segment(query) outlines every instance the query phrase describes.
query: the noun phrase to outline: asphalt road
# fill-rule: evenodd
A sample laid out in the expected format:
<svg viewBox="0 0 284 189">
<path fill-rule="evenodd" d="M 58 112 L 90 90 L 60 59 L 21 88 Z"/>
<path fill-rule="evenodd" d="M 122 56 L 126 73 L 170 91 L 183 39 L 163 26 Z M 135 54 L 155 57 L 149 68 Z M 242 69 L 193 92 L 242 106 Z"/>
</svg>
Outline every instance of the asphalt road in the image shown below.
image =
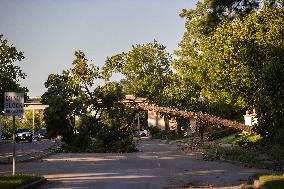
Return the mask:
<svg viewBox="0 0 284 189">
<path fill-rule="evenodd" d="M 37 189 L 56 188 L 78 188 L 83 189 L 87 188 L 100 189 L 155 189 L 182 188 L 182 186 L 199 186 L 236 188 L 250 176 L 258 172 L 264 172 L 264 170 L 240 167 L 235 166 L 227 163 L 213 162 L 209 162 L 198 160 L 194 154 L 185 154 L 179 150 L 176 145 L 170 145 L 162 143 L 157 140 L 151 140 L 142 140 L 139 145 L 141 152 L 128 154 L 98 154 L 94 153 L 82 154 L 56 154 L 48 157 L 39 162 L 35 162 L 21 163 L 17 165 L 17 171 L 35 173 L 43 175 L 48 179 L 47 183 Z M 10 170 L 10 165 L 0 165 L 0 173 L 6 172 Z"/>
<path fill-rule="evenodd" d="M 31 143 L 26 142 L 22 142 L 16 143 L 16 153 L 17 159 L 21 159 L 19 158 L 26 156 L 24 155 L 40 152 L 51 147 L 53 144 L 54 146 L 54 141 L 45 139 L 46 140 L 34 141 Z M 8 141 L 2 141 L 0 144 L 0 162 L 3 161 L 7 160 L 7 158 L 12 158 L 13 142 L 10 140 L 6 140 Z"/>
</svg>

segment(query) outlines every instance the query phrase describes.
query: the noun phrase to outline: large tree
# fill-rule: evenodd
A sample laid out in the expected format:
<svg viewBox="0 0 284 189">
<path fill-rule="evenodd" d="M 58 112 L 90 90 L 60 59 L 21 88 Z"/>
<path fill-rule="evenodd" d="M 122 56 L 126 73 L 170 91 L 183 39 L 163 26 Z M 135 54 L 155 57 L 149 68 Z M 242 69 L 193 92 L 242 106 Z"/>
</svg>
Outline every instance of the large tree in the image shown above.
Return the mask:
<svg viewBox="0 0 284 189">
<path fill-rule="evenodd" d="M 132 92 L 132 94 L 138 96 L 143 97 L 147 97 L 150 102 L 154 102 L 160 104 L 162 103 L 163 94 L 163 90 L 169 81 L 169 76 L 172 72 L 171 68 L 170 63 L 172 59 L 170 54 L 166 51 L 166 47 L 160 44 L 156 40 L 152 43 L 140 44 L 133 46 L 132 50 L 126 53 L 121 53 L 107 58 L 105 65 L 103 69 L 104 78 L 109 79 L 113 72 L 118 72 L 124 75 L 126 79 L 123 83 L 128 83 L 131 85 L 127 85 L 127 91 Z"/>
<path fill-rule="evenodd" d="M 95 82 L 102 77 L 99 68 L 93 64 L 90 64 L 82 51 L 76 51 L 73 63 L 73 67 L 64 71 L 60 74 L 55 75 L 51 74 L 45 84 L 47 91 L 43 96 L 43 102 L 49 105 L 45 112 L 45 118 L 48 131 L 52 136 L 62 135 L 65 142 L 69 145 L 75 147 L 78 151 L 119 152 L 128 152 L 136 150 L 135 146 L 132 140 L 132 132 L 130 128 L 131 121 L 126 117 L 127 108 L 120 102 L 124 96 L 121 85 L 116 82 L 109 82 L 101 86 L 95 86 Z"/>
<path fill-rule="evenodd" d="M 73 129 L 74 125 L 72 125 L 72 118 L 73 114 L 72 103 L 72 97 L 74 97 L 74 93 L 72 89 L 67 85 L 68 81 L 68 77 L 65 75 L 64 71 L 62 75 L 58 74 L 53 74 L 49 75 L 48 79 L 45 83 L 45 87 L 47 88 L 47 92 L 42 95 L 42 102 L 50 106 L 44 110 L 44 117 L 48 132 L 50 136 L 54 136 L 61 135 L 67 137 L 73 134 Z"/>
<path fill-rule="evenodd" d="M 90 88 L 94 85 L 94 81 L 99 77 L 98 67 L 92 64 L 89 65 L 84 53 L 78 50 L 75 54 L 75 59 L 72 64 L 73 64 L 73 68 L 65 70 L 60 74 L 53 74 L 49 75 L 48 79 L 45 84 L 47 90 L 42 97 L 44 103 L 49 105 L 45 112 L 45 118 L 47 126 L 51 135 L 56 135 L 60 134 L 67 137 L 72 137 L 72 135 L 75 131 L 75 116 L 85 115 L 94 111 L 98 112 L 100 107 L 99 105 L 99 100 L 97 96 Z"/>
<path fill-rule="evenodd" d="M 186 44 L 190 43 L 192 39 L 198 38 L 203 36 L 201 35 L 206 35 L 210 34 L 221 21 L 225 19 L 229 19 L 232 20 L 237 17 L 244 17 L 255 11 L 259 11 L 268 7 L 283 7 L 283 0 L 203 0 L 205 1 L 198 2 L 195 9 L 183 9 L 179 16 L 186 18 L 186 30 L 181 44 L 185 43 Z"/>
<path fill-rule="evenodd" d="M 4 93 L 13 91 L 18 92 L 27 92 L 27 88 L 22 88 L 19 83 L 20 79 L 25 79 L 26 75 L 22 71 L 20 67 L 16 65 L 16 62 L 23 60 L 24 58 L 23 52 L 17 50 L 14 46 L 9 44 L 7 39 L 4 38 L 2 34 L 0 34 L 0 111 L 2 115 L 4 100 Z"/>
<path fill-rule="evenodd" d="M 202 25 L 197 19 L 187 23 L 187 30 L 181 43 L 181 50 L 177 52 L 180 57 L 179 61 L 174 65 L 181 75 L 187 77 L 201 89 L 201 94 L 210 105 L 211 110 L 222 115 L 228 113 L 229 117 L 233 116 L 234 112 L 241 116 L 245 112 L 243 110 L 256 108 L 260 122 L 256 130 L 263 136 L 281 138 L 283 135 L 283 97 L 283 53 L 283 24 L 283 11 L 282 4 L 279 2 L 278 6 L 271 4 L 264 6 L 263 10 L 256 12 L 251 12 L 244 17 L 243 15 L 237 15 L 233 18 L 229 18 L 223 17 L 208 33 L 198 32 L 201 27 L 193 28 L 196 22 Z"/>
<path fill-rule="evenodd" d="M 206 0 L 197 3 L 195 9 L 183 9 L 179 16 L 186 19 L 185 26 L 186 30 L 181 41 L 178 45 L 182 48 L 175 53 L 181 57 L 181 63 L 188 62 L 197 58 L 200 52 L 199 42 L 205 37 L 209 35 L 213 32 L 216 27 L 222 20 L 227 19 L 233 19 L 238 16 L 245 16 L 249 14 L 253 10 L 257 9 L 260 5 L 259 1 L 255 0 Z M 181 72 L 187 71 L 187 67 L 182 64 L 183 65 L 175 67 Z"/>
<path fill-rule="evenodd" d="M 141 97 L 146 97 L 150 102 L 160 106 L 169 106 L 181 109 L 200 110 L 200 106 L 197 105 L 199 97 L 199 91 L 193 83 L 188 83 L 186 78 L 174 73 L 172 66 L 172 56 L 166 51 L 166 47 L 160 44 L 156 40 L 152 43 L 141 44 L 133 46 L 132 50 L 126 53 L 122 53 L 108 58 L 107 59 L 104 69 L 105 78 L 109 78 L 113 72 L 118 72 L 124 75 L 126 77 L 121 81 L 124 87 L 124 91 L 130 94 Z M 166 124 L 169 115 L 163 114 Z M 165 129 L 169 129 L 167 125 Z"/>
<path fill-rule="evenodd" d="M 187 78 L 181 77 L 178 73 L 174 73 L 169 76 L 169 82 L 165 85 L 163 93 L 164 98 L 163 99 L 163 105 L 166 106 L 174 107 L 180 109 L 185 109 L 193 111 L 200 111 L 201 109 L 200 105 L 198 103 L 200 99 L 199 89 L 192 83 Z"/>
</svg>

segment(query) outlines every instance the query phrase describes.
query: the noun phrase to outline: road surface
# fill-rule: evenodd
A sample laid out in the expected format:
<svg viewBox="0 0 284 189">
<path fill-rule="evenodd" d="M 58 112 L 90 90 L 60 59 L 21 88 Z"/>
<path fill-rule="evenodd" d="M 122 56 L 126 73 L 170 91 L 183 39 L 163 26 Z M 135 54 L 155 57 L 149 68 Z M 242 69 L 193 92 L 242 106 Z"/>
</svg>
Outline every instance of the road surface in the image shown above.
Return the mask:
<svg viewBox="0 0 284 189">
<path fill-rule="evenodd" d="M 36 153 L 39 153 L 49 148 L 55 144 L 55 142 L 54 140 L 50 140 L 44 139 L 45 140 L 36 141 L 36 140 L 31 143 L 26 142 L 22 142 L 16 143 L 16 159 L 18 160 L 27 159 L 29 155 L 32 155 Z M 0 145 L 0 163 L 6 162 L 12 160 L 13 144 L 14 143 L 10 140 L 5 140 L 7 141 L 2 141 Z"/>
<path fill-rule="evenodd" d="M 43 175 L 48 179 L 47 183 L 39 187 L 39 189 L 54 188 L 78 188 L 83 189 L 87 188 L 100 189 L 157 189 L 184 188 L 181 186 L 199 186 L 236 188 L 250 176 L 258 172 L 263 172 L 263 170 L 249 168 L 239 167 L 227 163 L 215 162 L 208 162 L 196 159 L 195 155 L 185 154 L 180 151 L 176 145 L 170 145 L 162 143 L 158 140 L 152 140 L 148 139 L 140 141 L 139 146 L 141 152 L 126 154 L 99 154 L 95 153 L 79 154 L 56 154 L 48 157 L 39 162 L 21 163 L 17 165 L 17 171 L 35 173 Z M 0 165 L 0 173 L 10 170 L 10 166 L 6 165 Z"/>
</svg>

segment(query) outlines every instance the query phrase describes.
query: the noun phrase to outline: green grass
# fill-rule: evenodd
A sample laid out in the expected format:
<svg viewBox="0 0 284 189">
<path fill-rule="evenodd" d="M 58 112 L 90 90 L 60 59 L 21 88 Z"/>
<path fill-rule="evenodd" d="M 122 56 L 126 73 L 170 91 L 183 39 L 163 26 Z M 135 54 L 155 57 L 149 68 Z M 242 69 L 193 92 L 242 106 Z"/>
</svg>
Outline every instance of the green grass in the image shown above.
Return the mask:
<svg viewBox="0 0 284 189">
<path fill-rule="evenodd" d="M 184 144 L 188 143 L 189 138 L 188 137 L 184 137 L 180 139 L 171 140 L 170 139 L 169 144 Z"/>
<path fill-rule="evenodd" d="M 4 174 L 0 175 L 0 188 L 3 189 L 13 189 L 26 184 L 31 183 L 35 181 L 39 180 L 43 177 L 37 175 L 29 174 L 18 173 L 13 176 L 12 174 Z"/>
<path fill-rule="evenodd" d="M 255 159 L 255 154 L 251 154 L 247 152 L 247 150 L 241 147 L 237 146 L 229 148 L 225 148 L 221 147 L 218 145 L 208 145 L 206 148 L 206 158 L 209 159 L 213 160 L 216 159 L 223 158 L 227 160 L 237 161 L 239 162 L 248 163 L 253 165 L 253 164 L 257 163 L 257 159 Z"/>
<path fill-rule="evenodd" d="M 283 189 L 284 187 L 284 177 L 281 175 L 259 175 L 258 177 L 261 183 L 265 184 L 266 185 L 271 189 Z"/>
<path fill-rule="evenodd" d="M 215 143 L 222 144 L 234 144 L 235 142 L 238 138 L 235 134 L 231 135 L 230 135 L 220 139 L 216 140 Z"/>
<path fill-rule="evenodd" d="M 240 134 L 233 134 L 217 140 L 215 140 L 215 143 L 220 144 L 237 144 L 241 146 L 244 146 L 255 143 L 261 140 L 261 139 L 260 135 L 256 135 Z"/>
</svg>

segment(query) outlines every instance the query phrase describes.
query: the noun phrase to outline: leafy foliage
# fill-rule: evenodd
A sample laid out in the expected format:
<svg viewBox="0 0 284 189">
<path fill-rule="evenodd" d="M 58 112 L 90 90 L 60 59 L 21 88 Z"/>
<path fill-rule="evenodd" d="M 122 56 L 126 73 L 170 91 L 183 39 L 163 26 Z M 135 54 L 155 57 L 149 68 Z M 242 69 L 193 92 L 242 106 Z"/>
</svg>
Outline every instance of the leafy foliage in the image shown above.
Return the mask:
<svg viewBox="0 0 284 189">
<path fill-rule="evenodd" d="M 258 142 L 259 142 L 261 138 L 260 135 L 253 135 L 243 134 L 239 136 L 235 142 L 235 144 L 236 144 L 242 147 L 248 147 L 253 146 Z"/>
<path fill-rule="evenodd" d="M 208 14 L 214 13 L 213 1 L 204 1 L 204 3 L 200 3 L 195 10 L 190 11 L 186 25 L 187 30 L 180 45 L 181 49 L 177 53 L 180 57 L 179 61 L 173 62 L 174 66 L 182 76 L 187 78 L 198 88 L 200 88 L 200 93 L 204 100 L 208 105 L 205 111 L 225 117 L 237 119 L 242 117 L 244 110 L 256 108 L 259 119 L 259 124 L 256 129 L 258 133 L 265 137 L 280 139 L 283 135 L 283 76 L 283 23 L 283 11 L 281 2 L 275 1 L 271 1 L 269 5 L 265 4 L 264 8 L 259 12 L 249 11 L 245 15 L 236 10 L 233 17 L 225 14 L 220 14 L 216 22 L 207 29 L 205 23 L 209 20 Z M 242 11 L 246 9 L 251 10 L 256 9 L 260 10 L 260 5 L 244 7 L 240 10 Z M 228 3 L 240 1 L 225 1 Z M 213 11 L 207 11 L 210 6 Z M 220 1 L 220 5 L 225 2 Z"/>
<path fill-rule="evenodd" d="M 123 53 L 107 58 L 103 71 L 104 77 L 108 80 L 113 72 L 118 72 L 124 75 L 126 77 L 121 82 L 124 88 L 124 92 L 141 97 L 146 97 L 149 102 L 157 104 L 161 106 L 168 106 L 177 107 L 183 109 L 187 108 L 192 109 L 197 108 L 196 104 L 199 94 L 197 93 L 194 85 L 190 85 L 182 78 L 178 75 L 173 73 L 172 66 L 172 57 L 166 50 L 165 46 L 161 45 L 156 40 L 152 43 L 141 44 L 133 46 L 132 50 L 126 53 Z M 165 118 L 170 115 L 164 114 Z"/>
<path fill-rule="evenodd" d="M 17 50 L 13 45 L 9 45 L 8 40 L 4 38 L 2 34 L 0 34 L 0 111 L 2 115 L 2 113 L 4 105 L 4 93 L 7 92 L 22 92 L 26 93 L 28 92 L 27 88 L 20 87 L 19 83 L 18 83 L 20 79 L 25 79 L 26 75 L 27 74 L 23 73 L 19 66 L 15 65 L 15 62 L 23 60 L 24 58 L 23 52 Z"/>
<path fill-rule="evenodd" d="M 218 24 L 225 18 L 233 19 L 237 16 L 246 16 L 252 11 L 260 7 L 260 2 L 256 0 L 229 0 L 231 1 L 225 0 L 204 0 L 206 1 L 196 3 L 196 8 L 191 10 L 183 9 L 179 16 L 187 18 L 186 26 L 187 30 L 184 35 L 182 42 L 180 44 L 183 48 L 185 50 L 184 46 L 192 42 L 192 44 L 201 39 L 203 35 L 207 35 L 211 33 Z M 190 41 L 193 39 L 194 41 Z M 198 45 L 198 43 L 195 44 Z"/>
<path fill-rule="evenodd" d="M 43 96 L 43 102 L 49 105 L 45 112 L 45 118 L 47 127 L 50 134 L 54 136 L 58 135 L 62 135 L 67 146 L 64 150 L 71 152 L 130 152 L 136 150 L 136 146 L 133 141 L 132 130 L 128 128 L 131 126 L 131 122 L 127 116 L 129 110 L 119 102 L 124 98 L 121 85 L 116 82 L 109 82 L 102 86 L 94 87 L 94 82 L 102 77 L 99 68 L 93 64 L 89 64 L 83 52 L 79 51 L 75 53 L 73 68 L 63 71 L 61 75 L 55 75 L 51 74 L 45 84 L 48 89 Z"/>
<path fill-rule="evenodd" d="M 242 134 L 233 135 L 214 141 L 214 145 L 208 145 L 206 148 L 206 152 L 204 158 L 209 159 L 219 160 L 220 159 L 231 160 L 245 163 L 249 166 L 252 166 L 262 168 L 278 170 L 282 170 L 283 160 L 284 154 L 284 150 L 281 146 L 281 144 L 271 143 L 271 141 L 263 140 L 261 136 L 257 135 L 241 133 Z"/>
<path fill-rule="evenodd" d="M 132 131 L 126 130 L 130 127 L 122 127 L 118 124 L 109 126 L 101 122 L 90 122 L 90 120 L 94 121 L 92 117 L 87 117 L 83 116 L 85 117 L 81 117 L 81 123 L 78 129 L 79 133 L 71 138 L 73 140 L 68 141 L 63 150 L 66 152 L 113 152 L 128 153 L 137 151 L 136 145 L 133 139 Z"/>
<path fill-rule="evenodd" d="M 25 119 L 24 119 L 21 127 L 28 128 L 32 131 L 33 127 L 33 114 L 32 110 L 26 110 L 24 114 L 25 114 Z M 34 117 L 35 131 L 39 130 L 40 128 L 44 127 L 44 119 L 43 121 L 44 117 L 43 112 L 35 111 L 34 113 Z"/>
<path fill-rule="evenodd" d="M 233 134 L 237 134 L 239 131 L 235 129 L 226 127 L 217 127 L 215 126 L 207 129 L 208 135 L 208 140 L 211 141 L 215 140 L 220 139 Z"/>
<path fill-rule="evenodd" d="M 258 175 L 258 178 L 262 184 L 266 184 L 264 185 L 272 189 L 280 189 L 284 187 L 284 179 L 283 175 L 264 174 L 260 175 Z"/>
<path fill-rule="evenodd" d="M 181 77 L 177 74 L 172 74 L 169 78 L 169 82 L 165 85 L 163 93 L 164 98 L 162 104 L 164 106 L 169 106 L 181 109 L 185 109 L 196 110 L 201 107 L 198 103 L 199 103 L 199 97 L 200 95 L 196 86 L 187 79 Z"/>
<path fill-rule="evenodd" d="M 149 101 L 154 102 L 162 102 L 162 93 L 165 86 L 168 82 L 168 75 L 172 73 L 170 63 L 172 59 L 169 53 L 167 53 L 165 49 L 166 47 L 160 44 L 156 40 L 152 43 L 134 45 L 131 51 L 124 53 L 118 54 L 107 58 L 105 65 L 103 69 L 103 74 L 104 78 L 108 80 L 111 76 L 113 72 L 118 72 L 122 74 L 126 77 L 126 82 L 131 83 L 131 86 L 128 85 L 128 91 L 132 92 L 134 96 L 147 97 Z"/>
<path fill-rule="evenodd" d="M 44 116 L 45 121 L 49 135 L 53 137 L 59 135 L 66 137 L 72 134 L 73 132 L 72 126 L 69 121 L 70 121 L 72 114 L 71 103 L 72 91 L 67 85 L 68 77 L 65 75 L 58 75 L 50 74 L 47 81 L 45 84 L 46 88 L 48 88 L 47 92 L 44 93 L 42 97 L 42 102 L 50 106 L 45 109 Z"/>
</svg>

